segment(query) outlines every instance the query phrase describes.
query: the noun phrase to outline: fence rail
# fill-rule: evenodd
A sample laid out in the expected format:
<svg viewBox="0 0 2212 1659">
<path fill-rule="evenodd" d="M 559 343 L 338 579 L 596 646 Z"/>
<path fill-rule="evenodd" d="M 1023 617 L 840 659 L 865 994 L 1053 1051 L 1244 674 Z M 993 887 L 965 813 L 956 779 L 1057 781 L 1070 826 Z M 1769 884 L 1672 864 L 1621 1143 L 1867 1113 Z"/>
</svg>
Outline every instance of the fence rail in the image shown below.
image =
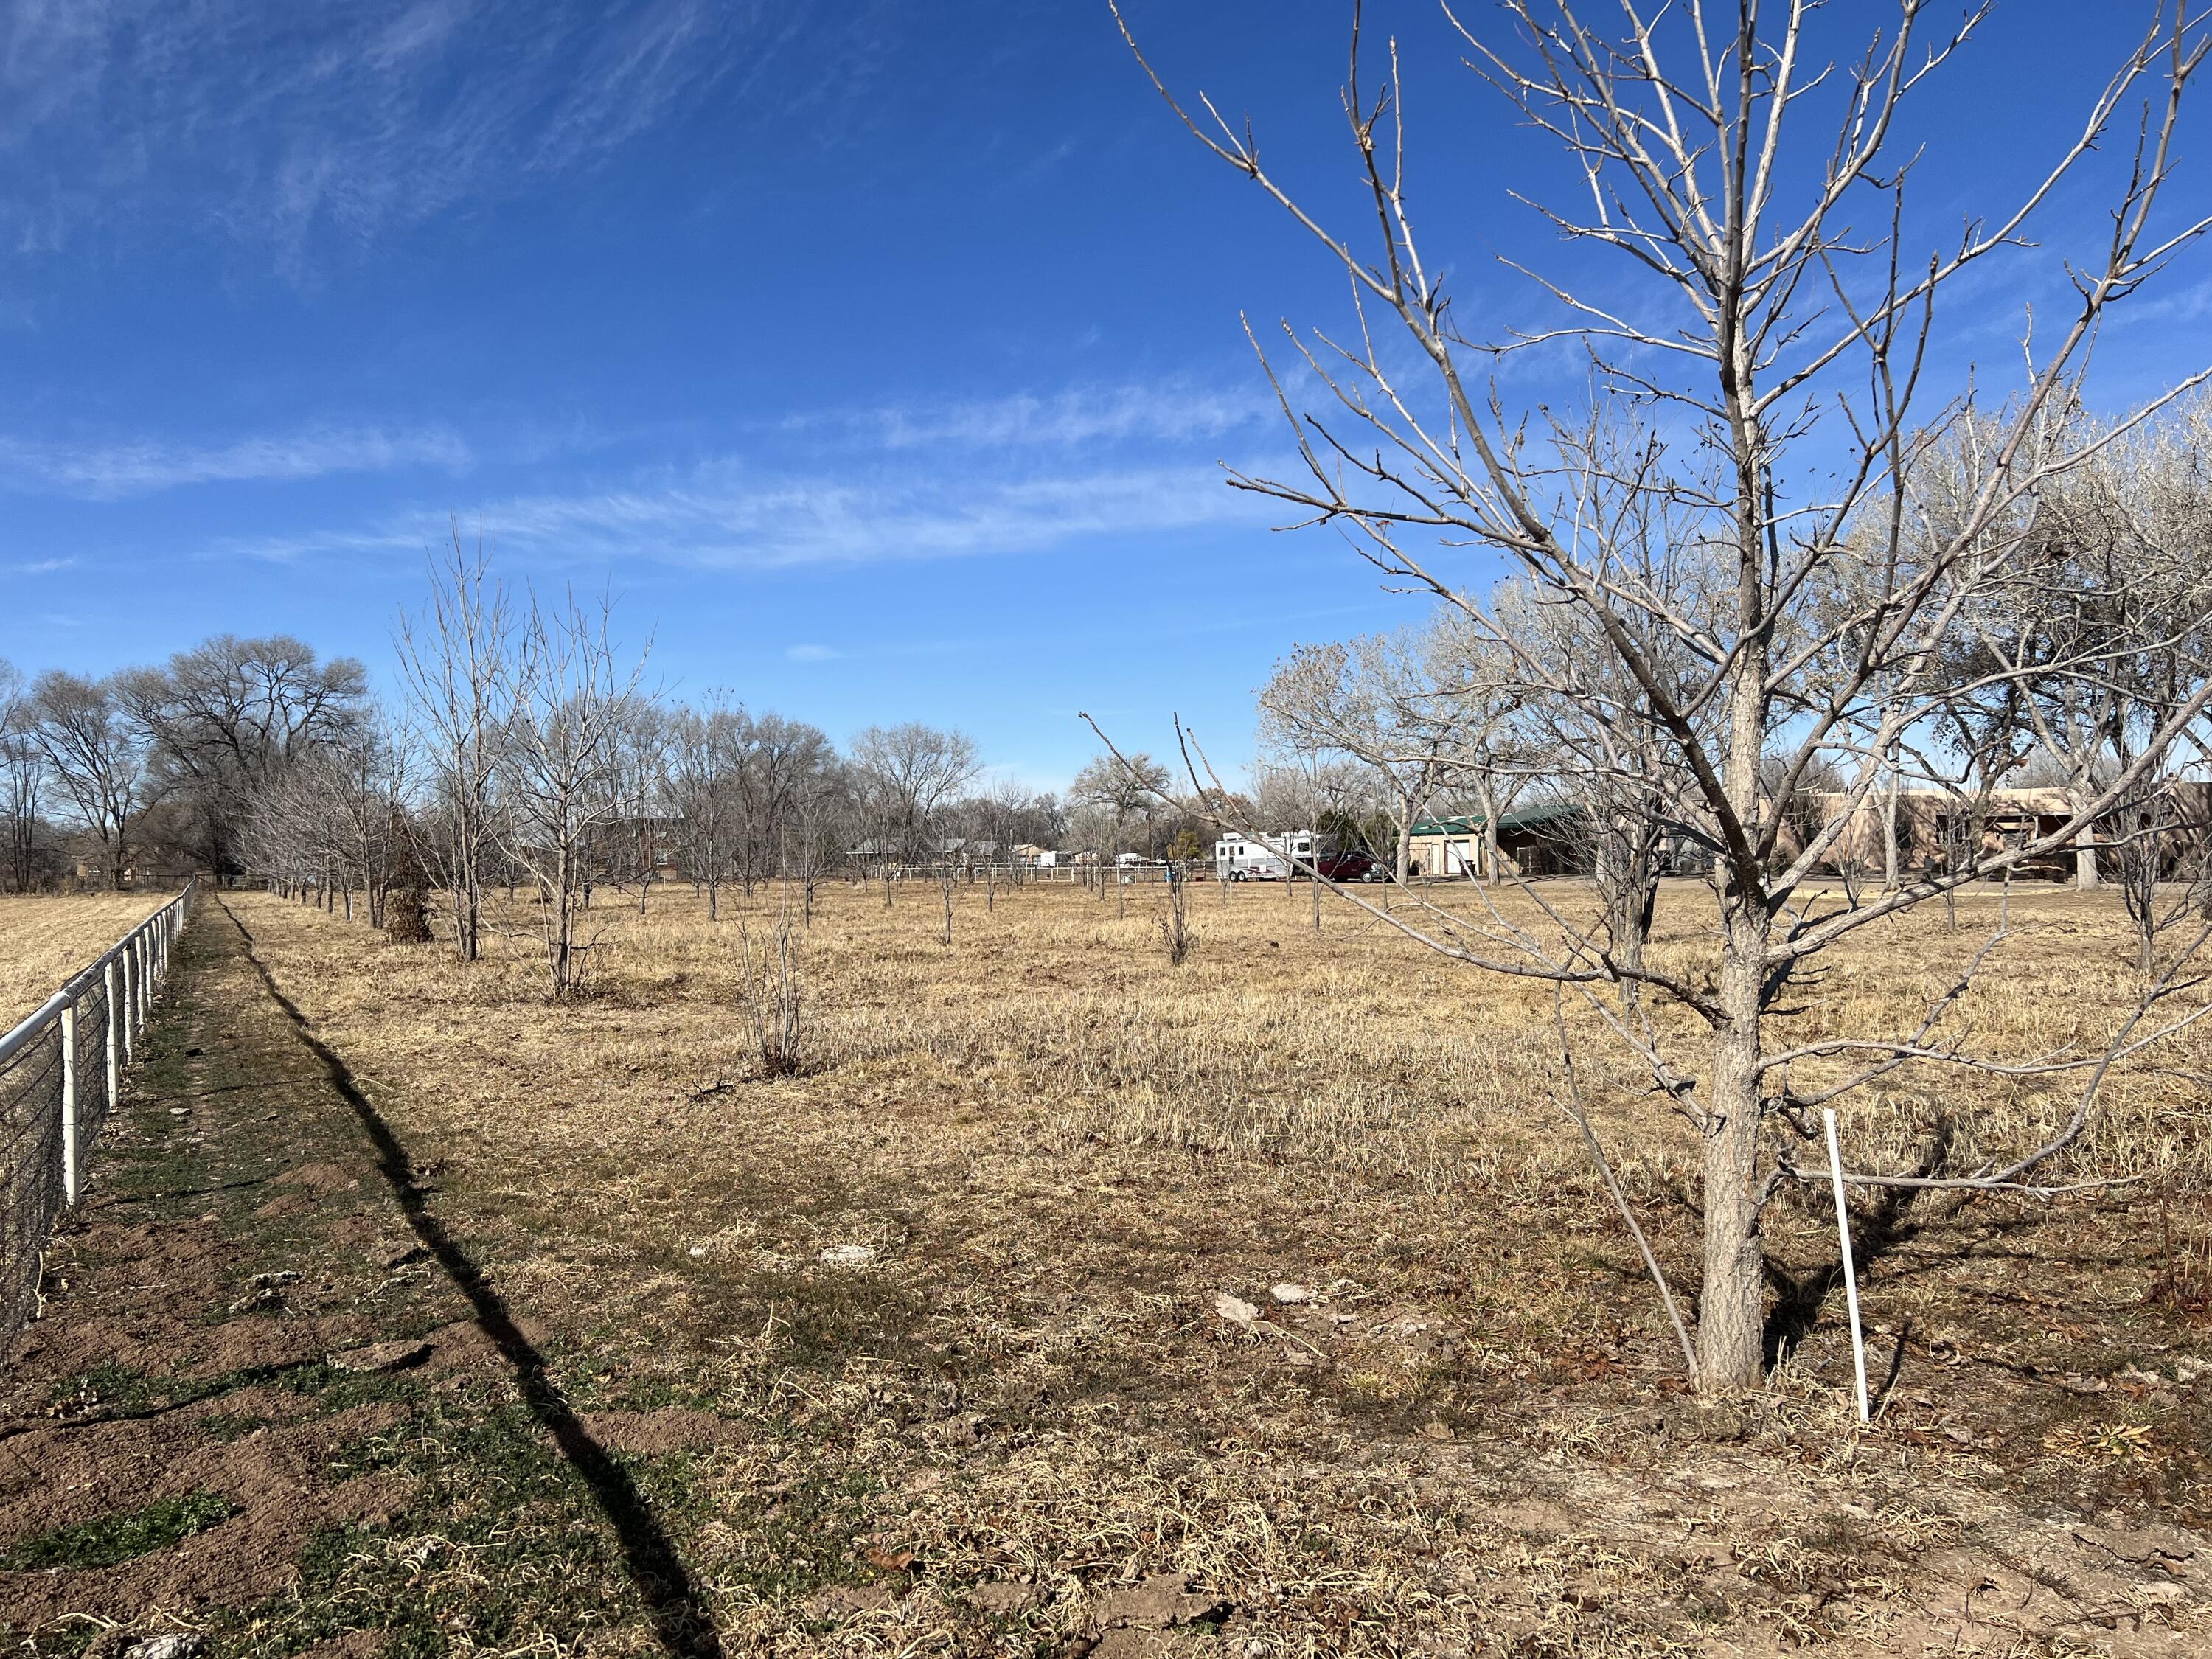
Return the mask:
<svg viewBox="0 0 2212 1659">
<path fill-rule="evenodd" d="M 853 879 L 878 879 L 887 867 L 894 879 L 904 882 L 937 882 L 947 870 L 962 884 L 981 884 L 988 878 L 1001 886 L 1036 884 L 1111 884 L 1117 879 L 1124 884 L 1165 884 L 1170 878 L 1170 866 L 1164 862 L 1125 865 L 1105 863 L 1010 866 L 1006 864 L 984 865 L 949 861 L 945 863 L 891 864 L 854 863 L 846 866 L 845 873 Z M 1186 861 L 1176 867 L 1186 879 L 1212 879 L 1215 867 L 1210 860 Z"/>
<path fill-rule="evenodd" d="M 0 1039 L 0 1352 L 36 1311 L 45 1246 L 62 1208 L 77 1202 L 90 1149 L 115 1103 L 119 1083 L 167 973 L 171 951 L 197 896 L 196 879 L 106 952 L 70 977 L 44 1005 Z"/>
</svg>

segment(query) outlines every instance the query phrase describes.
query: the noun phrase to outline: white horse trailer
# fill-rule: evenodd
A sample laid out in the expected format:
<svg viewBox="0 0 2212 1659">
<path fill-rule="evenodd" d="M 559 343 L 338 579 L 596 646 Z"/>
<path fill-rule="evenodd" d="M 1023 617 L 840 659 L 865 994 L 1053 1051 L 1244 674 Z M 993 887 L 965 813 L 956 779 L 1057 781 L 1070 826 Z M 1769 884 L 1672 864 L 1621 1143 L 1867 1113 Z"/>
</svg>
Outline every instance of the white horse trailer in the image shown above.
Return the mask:
<svg viewBox="0 0 2212 1659">
<path fill-rule="evenodd" d="M 1249 837 L 1234 832 L 1216 843 L 1214 854 L 1217 878 L 1225 881 L 1287 879 L 1292 873 L 1294 860 L 1310 865 L 1316 854 L 1316 840 L 1315 831 L 1291 831 L 1273 836 Z"/>
</svg>

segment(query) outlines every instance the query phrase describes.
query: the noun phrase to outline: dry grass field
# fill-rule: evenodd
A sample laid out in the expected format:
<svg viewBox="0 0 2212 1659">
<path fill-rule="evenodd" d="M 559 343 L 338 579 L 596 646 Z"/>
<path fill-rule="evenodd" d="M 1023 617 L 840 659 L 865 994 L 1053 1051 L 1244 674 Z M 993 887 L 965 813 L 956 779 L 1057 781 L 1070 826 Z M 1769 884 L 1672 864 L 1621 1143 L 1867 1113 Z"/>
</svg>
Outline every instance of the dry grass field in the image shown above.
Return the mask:
<svg viewBox="0 0 2212 1659">
<path fill-rule="evenodd" d="M 130 893 L 74 896 L 0 895 L 0 1030 L 6 1030 L 46 1000 L 70 975 L 119 940 L 137 923 L 168 900 L 170 894 Z"/>
<path fill-rule="evenodd" d="M 204 906 L 183 958 L 194 1046 L 238 1032 L 253 960 L 383 1140 L 380 1162 L 432 1258 L 377 1253 L 400 1212 L 368 1174 L 237 1214 L 301 1283 L 280 1313 L 306 1347 L 377 1334 L 438 1346 L 459 1304 L 410 1303 L 442 1271 L 489 1330 L 513 1316 L 517 1383 L 425 1381 L 346 1463 L 411 1493 L 317 1534 L 295 1586 L 227 1627 L 238 1651 L 285 1653 L 349 1627 L 392 1628 L 402 1651 L 713 1651 L 672 1631 L 711 1622 L 722 1652 L 1152 1654 L 2203 1653 L 2212 1644 L 2212 1298 L 2205 1295 L 2206 1044 L 2122 1079 L 2075 1170 L 2143 1181 L 2072 1200 L 1921 1199 L 1860 1217 L 1864 1304 L 1886 1410 L 1870 1431 L 1852 1422 L 1832 1217 L 1822 1193 L 1786 1194 L 1775 1217 L 1777 1368 L 1769 1394 L 1719 1406 L 1693 1402 L 1632 1245 L 1557 1109 L 1549 997 L 1455 969 L 1340 907 L 1315 933 L 1304 890 L 1194 890 L 1191 958 L 1168 963 L 1149 887 L 1117 903 L 1067 887 L 958 890 L 950 947 L 935 888 L 832 891 L 799 940 L 805 1050 L 795 1074 L 763 1076 L 753 1061 L 739 941 L 773 927 L 775 896 L 712 925 L 688 891 L 655 891 L 646 916 L 602 894 L 589 995 L 549 1007 L 520 905 L 488 960 L 472 967 L 262 894 Z M 2110 1030 L 2131 972 L 2117 902 L 2045 890 L 2011 899 L 2018 937 L 1957 1018 L 2018 1054 Z M 1960 1168 L 2064 1115 L 2071 1095 L 2030 1083 L 1904 1078 L 1844 1115 L 1856 1160 L 1909 1160 L 1948 1122 Z M 1933 994 L 1985 937 L 1997 899 L 1978 893 L 1869 937 L 1809 996 L 1802 1030 L 1874 1029 Z M 1577 1032 L 1586 1087 L 1660 1253 L 1679 1284 L 1695 1279 L 1693 1146 L 1594 1033 Z M 650 1549 L 592 1553 L 589 1504 L 480 1469 L 501 1399 L 580 1469 L 610 1455 L 690 1572 L 678 1618 L 651 1590 Z M 1657 950 L 1686 964 L 1701 951 L 1686 891 L 1663 902 Z M 196 1070 L 173 1097 L 210 1100 L 242 1085 Z M 67 1359 L 80 1398 L 97 1349 Z M 171 1154 L 126 1135 L 118 1158 Z"/>
</svg>

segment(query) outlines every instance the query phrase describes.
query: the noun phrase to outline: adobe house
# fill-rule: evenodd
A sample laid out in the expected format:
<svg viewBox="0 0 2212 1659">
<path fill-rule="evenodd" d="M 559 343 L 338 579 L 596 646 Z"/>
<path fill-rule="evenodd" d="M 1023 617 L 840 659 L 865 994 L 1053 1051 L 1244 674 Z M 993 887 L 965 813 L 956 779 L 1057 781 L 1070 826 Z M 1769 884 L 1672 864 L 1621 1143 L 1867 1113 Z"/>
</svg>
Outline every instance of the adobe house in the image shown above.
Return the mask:
<svg viewBox="0 0 2212 1659">
<path fill-rule="evenodd" d="M 1901 872 L 1935 872 L 1948 867 L 1970 844 L 1984 855 L 2054 836 L 2075 816 L 2063 788 L 2024 787 L 1996 789 L 1979 800 L 1933 789 L 1905 790 L 1897 799 L 1898 862 Z M 1845 795 L 1833 792 L 1812 798 L 1825 823 L 1848 811 L 1850 818 L 1821 863 L 1824 869 L 1881 872 L 1884 866 L 1884 801 L 1876 795 L 1851 808 Z M 2166 808 L 2175 822 L 2157 835 L 2162 863 L 2172 872 L 2207 847 L 2208 817 L 2212 815 L 2212 784 L 2179 780 L 2167 786 Z M 2070 841 L 2014 868 L 2018 878 L 2066 881 L 2075 876 L 2075 844 Z M 1784 823 L 1782 838 L 1784 848 L 1802 847 L 1805 825 Z M 2094 827 L 2095 839 L 2105 842 L 2125 833 L 2124 825 L 2109 820 Z"/>
</svg>

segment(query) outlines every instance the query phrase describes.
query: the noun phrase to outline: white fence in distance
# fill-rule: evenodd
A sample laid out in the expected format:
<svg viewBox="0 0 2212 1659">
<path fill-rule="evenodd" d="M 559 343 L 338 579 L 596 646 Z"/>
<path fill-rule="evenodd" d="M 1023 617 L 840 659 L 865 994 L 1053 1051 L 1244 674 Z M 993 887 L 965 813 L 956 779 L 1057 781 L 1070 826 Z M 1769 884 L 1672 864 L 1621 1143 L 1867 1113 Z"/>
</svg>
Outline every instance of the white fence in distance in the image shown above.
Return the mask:
<svg viewBox="0 0 2212 1659">
<path fill-rule="evenodd" d="M 36 1311 L 45 1247 L 62 1208 L 76 1204 L 90 1150 L 116 1101 L 123 1071 L 129 1066 L 198 887 L 196 879 L 102 955 L 71 976 L 44 1005 L 0 1039 L 0 1352 Z"/>
</svg>

